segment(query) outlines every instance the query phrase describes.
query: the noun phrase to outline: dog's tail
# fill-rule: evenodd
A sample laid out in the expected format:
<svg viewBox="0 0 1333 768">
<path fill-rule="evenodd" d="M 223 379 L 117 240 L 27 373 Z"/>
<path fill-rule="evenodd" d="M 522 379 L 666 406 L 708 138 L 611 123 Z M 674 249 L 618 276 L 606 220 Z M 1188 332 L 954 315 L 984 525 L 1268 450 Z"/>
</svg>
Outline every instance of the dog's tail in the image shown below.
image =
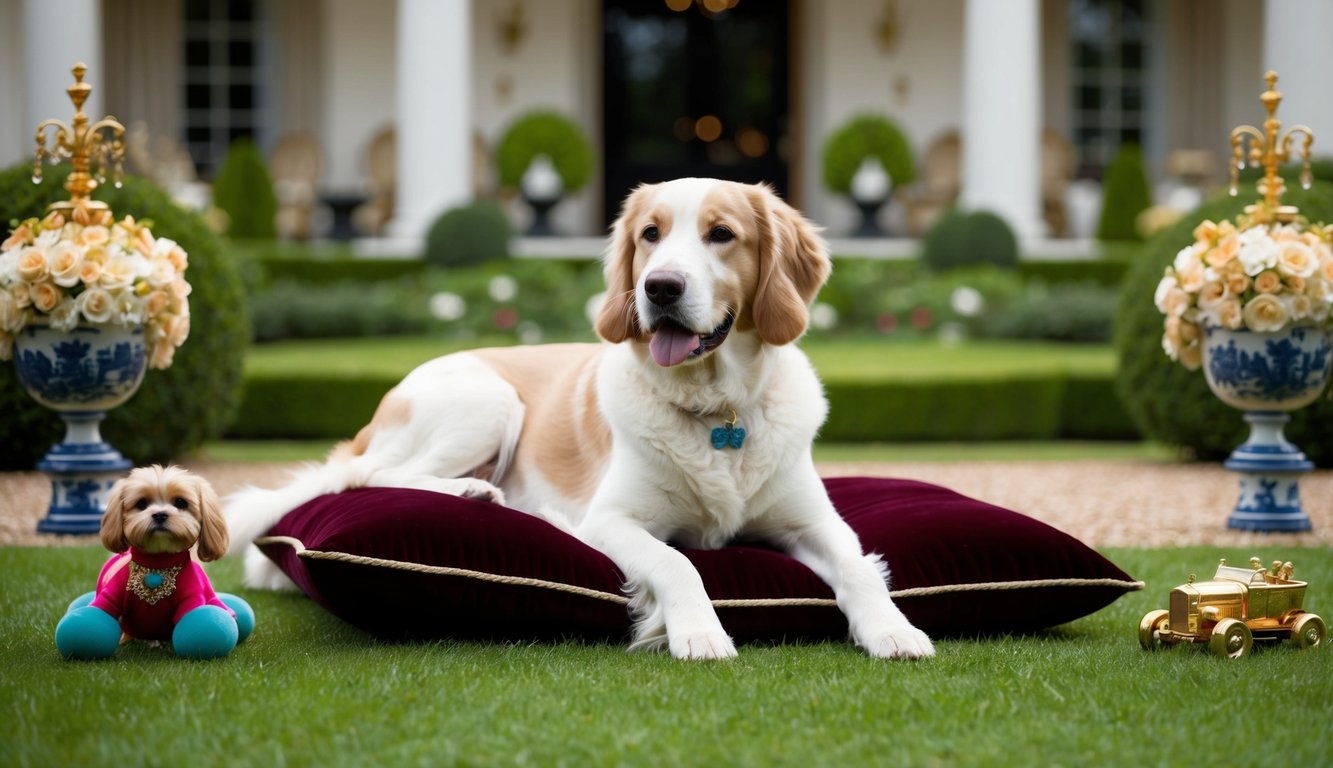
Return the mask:
<svg viewBox="0 0 1333 768">
<path fill-rule="evenodd" d="M 230 534 L 229 555 L 236 555 L 265 533 L 285 515 L 293 509 L 322 495 L 339 492 L 349 487 L 344 464 L 335 462 L 311 464 L 293 472 L 287 485 L 274 489 L 266 489 L 249 486 L 231 494 L 226 498 L 224 511 Z"/>
</svg>

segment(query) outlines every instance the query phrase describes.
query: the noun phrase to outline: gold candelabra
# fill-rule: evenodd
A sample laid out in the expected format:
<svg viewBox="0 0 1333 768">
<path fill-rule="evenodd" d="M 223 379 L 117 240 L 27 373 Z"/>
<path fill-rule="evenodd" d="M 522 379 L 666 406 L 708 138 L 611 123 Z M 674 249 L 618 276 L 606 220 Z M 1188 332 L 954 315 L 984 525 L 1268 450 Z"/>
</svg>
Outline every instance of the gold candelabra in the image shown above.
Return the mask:
<svg viewBox="0 0 1333 768">
<path fill-rule="evenodd" d="M 1263 201 L 1247 207 L 1245 212 L 1259 219 L 1271 218 L 1278 221 L 1292 221 L 1299 213 L 1295 206 L 1279 204 L 1286 186 L 1278 172 L 1279 165 L 1292 159 L 1291 146 L 1296 135 L 1303 135 L 1300 152 L 1303 163 L 1300 179 L 1301 186 L 1308 190 L 1312 184 L 1312 172 L 1310 162 L 1313 133 L 1305 124 L 1292 126 L 1279 138 L 1281 123 L 1275 116 L 1283 94 L 1276 90 L 1277 73 L 1269 70 L 1265 76 L 1268 88 L 1260 97 L 1268 115 L 1261 129 L 1248 125 L 1237 126 L 1230 134 L 1232 157 L 1229 192 L 1233 196 L 1238 194 L 1239 171 L 1247 167 L 1246 145 L 1248 144 L 1248 165 L 1262 165 L 1265 174 L 1256 187 L 1263 196 Z"/>
<path fill-rule="evenodd" d="M 69 211 L 78 208 L 106 210 L 106 203 L 89 200 L 90 193 L 100 184 L 106 181 L 103 171 L 107 165 L 111 166 L 114 187 L 120 188 L 122 181 L 125 150 L 123 138 L 125 129 L 114 117 L 107 116 L 93 123 L 82 109 L 93 88 L 82 80 L 87 70 L 86 64 L 79 62 L 71 69 L 76 82 L 65 90 L 76 108 L 73 124 L 69 126 L 57 119 L 48 119 L 38 125 L 36 135 L 36 152 L 32 177 L 35 184 L 41 182 L 43 161 L 48 160 L 54 164 L 68 157 L 74 166 L 64 185 L 71 196 L 69 200 L 51 204 L 47 210 Z M 48 149 L 47 136 L 50 128 L 55 128 L 52 146 Z M 89 170 L 96 164 L 96 176 Z"/>
</svg>

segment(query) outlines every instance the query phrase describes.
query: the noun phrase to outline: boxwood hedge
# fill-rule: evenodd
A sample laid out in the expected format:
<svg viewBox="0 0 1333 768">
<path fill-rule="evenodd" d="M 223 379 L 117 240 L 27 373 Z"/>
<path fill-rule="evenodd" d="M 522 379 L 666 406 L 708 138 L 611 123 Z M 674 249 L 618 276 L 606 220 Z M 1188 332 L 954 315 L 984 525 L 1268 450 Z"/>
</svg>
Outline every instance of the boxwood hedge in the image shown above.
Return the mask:
<svg viewBox="0 0 1333 768">
<path fill-rule="evenodd" d="M 1216 198 L 1152 238 L 1123 282 L 1117 309 L 1115 343 L 1119 359 L 1117 388 L 1128 412 L 1144 436 L 1192 451 L 1198 458 L 1213 460 L 1225 457 L 1248 434 L 1240 413 L 1213 397 L 1201 371 L 1190 372 L 1166 357 L 1161 348 L 1162 316 L 1153 303 L 1154 292 L 1165 268 L 1181 248 L 1193 242 L 1192 231 L 1200 220 L 1232 218 L 1258 197 L 1252 186 L 1245 187 L 1237 197 Z M 1333 466 L 1333 401 L 1324 396 L 1311 406 L 1294 413 L 1285 434 L 1319 466 Z M 1318 181 L 1308 192 L 1289 182 L 1284 202 L 1296 205 L 1312 220 L 1333 221 L 1333 184 Z"/>
<path fill-rule="evenodd" d="M 182 209 L 150 182 L 126 177 L 123 189 L 102 186 L 94 196 L 109 203 L 114 214 L 152 220 L 154 235 L 177 240 L 189 254 L 187 278 L 191 284 L 191 336 L 178 351 L 171 369 L 148 372 L 140 390 L 129 402 L 111 412 L 102 427 L 103 436 L 135 462 L 166 461 L 222 434 L 238 407 L 243 357 L 250 333 L 244 293 L 236 265 L 227 256 L 222 242 L 197 214 Z M 63 422 L 50 411 L 36 404 L 20 386 L 12 364 L 0 365 L 0 448 L 0 469 L 27 469 L 63 435 Z M 50 170 L 40 186 L 30 182 L 31 167 L 26 164 L 0 172 L 0 220 L 7 228 L 13 220 L 42 214 L 49 203 L 68 198 L 62 186 L 67 169 Z"/>
</svg>

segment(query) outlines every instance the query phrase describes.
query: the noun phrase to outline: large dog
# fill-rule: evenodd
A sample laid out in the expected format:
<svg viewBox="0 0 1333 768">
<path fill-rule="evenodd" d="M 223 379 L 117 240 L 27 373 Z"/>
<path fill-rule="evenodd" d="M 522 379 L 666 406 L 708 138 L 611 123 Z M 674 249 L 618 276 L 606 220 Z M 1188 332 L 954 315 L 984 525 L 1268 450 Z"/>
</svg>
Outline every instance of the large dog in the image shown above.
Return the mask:
<svg viewBox="0 0 1333 768">
<path fill-rule="evenodd" d="M 493 500 L 544 518 L 607 555 L 625 574 L 636 621 L 634 647 L 666 647 L 678 658 L 719 659 L 737 654 L 690 562 L 667 542 L 714 549 L 739 536 L 769 540 L 809 567 L 833 588 L 854 640 L 875 657 L 913 658 L 932 655 L 933 645 L 892 603 L 880 557 L 863 553 L 857 537 L 836 512 L 813 465 L 810 445 L 828 410 L 821 386 L 807 358 L 792 344 L 807 330 L 809 306 L 831 270 L 826 247 L 811 224 L 767 188 L 709 179 L 682 179 L 635 189 L 614 226 L 605 264 L 607 291 L 595 328 L 607 344 L 575 344 L 468 351 L 425 362 L 385 396 L 370 424 L 318 466 L 277 491 L 248 490 L 231 499 L 227 513 L 236 546 L 247 545 L 292 508 L 317 495 L 362 486 L 412 487 Z M 279 587 L 283 576 L 255 549 L 247 555 L 247 584 Z"/>
</svg>

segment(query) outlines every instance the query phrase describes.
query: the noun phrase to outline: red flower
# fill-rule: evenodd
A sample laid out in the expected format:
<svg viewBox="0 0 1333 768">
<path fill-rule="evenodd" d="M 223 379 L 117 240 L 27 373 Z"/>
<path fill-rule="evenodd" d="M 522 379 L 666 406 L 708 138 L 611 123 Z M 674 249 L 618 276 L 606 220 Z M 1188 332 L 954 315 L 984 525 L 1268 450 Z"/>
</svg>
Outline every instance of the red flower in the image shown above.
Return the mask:
<svg viewBox="0 0 1333 768">
<path fill-rule="evenodd" d="M 497 329 L 505 331 L 512 330 L 517 326 L 519 318 L 517 312 L 513 309 L 509 307 L 502 307 L 496 311 L 493 317 L 493 322 Z"/>
<path fill-rule="evenodd" d="M 891 333 L 897 329 L 898 323 L 898 318 L 892 313 L 886 312 L 878 316 L 876 322 L 876 326 L 879 331 L 886 334 Z"/>
<path fill-rule="evenodd" d="M 916 308 L 911 312 L 910 319 L 911 325 L 918 330 L 923 331 L 930 328 L 934 320 L 933 315 L 927 307 L 921 306 Z"/>
</svg>

